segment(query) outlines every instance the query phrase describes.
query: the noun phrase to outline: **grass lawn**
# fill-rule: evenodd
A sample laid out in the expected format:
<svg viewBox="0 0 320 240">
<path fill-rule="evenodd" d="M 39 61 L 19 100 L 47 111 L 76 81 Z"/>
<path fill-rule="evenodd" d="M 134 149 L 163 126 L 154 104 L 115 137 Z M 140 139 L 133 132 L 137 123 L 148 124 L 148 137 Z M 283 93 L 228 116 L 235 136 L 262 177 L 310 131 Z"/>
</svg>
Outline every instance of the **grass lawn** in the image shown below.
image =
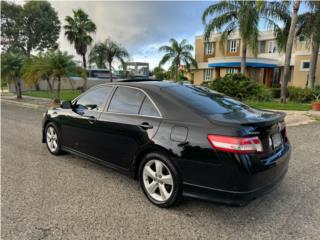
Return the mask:
<svg viewBox="0 0 320 240">
<path fill-rule="evenodd" d="M 53 96 L 53 94 L 48 91 L 29 91 L 27 92 L 23 92 L 22 95 L 35 97 L 48 98 L 52 98 Z M 80 94 L 80 91 L 78 90 L 73 90 L 75 91 L 69 90 L 61 90 L 60 97 L 61 99 L 66 100 L 72 100 Z"/>
<path fill-rule="evenodd" d="M 311 104 L 307 103 L 300 103 L 292 102 L 282 103 L 275 101 L 262 102 L 252 101 L 246 101 L 245 103 L 250 106 L 252 107 L 264 109 L 281 110 L 289 110 L 306 111 L 311 110 Z"/>
</svg>

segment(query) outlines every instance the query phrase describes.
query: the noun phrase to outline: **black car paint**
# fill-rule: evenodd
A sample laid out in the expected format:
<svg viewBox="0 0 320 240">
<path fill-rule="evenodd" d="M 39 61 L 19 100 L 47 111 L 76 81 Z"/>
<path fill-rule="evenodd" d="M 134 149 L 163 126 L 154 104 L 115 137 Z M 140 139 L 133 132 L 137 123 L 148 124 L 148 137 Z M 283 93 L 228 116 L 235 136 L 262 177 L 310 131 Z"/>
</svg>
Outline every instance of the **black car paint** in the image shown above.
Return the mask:
<svg viewBox="0 0 320 240">
<path fill-rule="evenodd" d="M 183 195 L 192 197 L 222 202 L 239 204 L 251 199 L 262 193 L 267 191 L 280 182 L 287 170 L 291 149 L 290 145 L 283 132 L 282 133 L 286 140 L 280 149 L 269 150 L 261 154 L 249 154 L 241 155 L 218 151 L 212 148 L 207 139 L 207 134 L 213 134 L 231 136 L 244 136 L 268 134 L 273 131 L 277 123 L 284 120 L 284 114 L 266 111 L 254 110 L 250 112 L 246 110 L 224 114 L 210 115 L 202 114 L 184 102 L 171 95 L 166 94 L 163 88 L 172 86 L 173 83 L 159 82 L 119 82 L 106 85 L 140 88 L 156 103 L 162 117 L 152 117 L 104 112 L 86 111 L 80 114 L 73 109 L 66 109 L 58 108 L 48 110 L 43 121 L 43 130 L 48 122 L 54 122 L 62 136 L 62 149 L 79 155 L 111 167 L 136 178 L 139 161 L 147 153 L 153 151 L 160 151 L 168 155 L 183 179 Z M 152 128 L 146 129 L 140 125 L 147 122 Z M 104 110 L 106 110 L 112 95 L 107 100 Z M 263 142 L 265 148 L 267 143 Z"/>
</svg>

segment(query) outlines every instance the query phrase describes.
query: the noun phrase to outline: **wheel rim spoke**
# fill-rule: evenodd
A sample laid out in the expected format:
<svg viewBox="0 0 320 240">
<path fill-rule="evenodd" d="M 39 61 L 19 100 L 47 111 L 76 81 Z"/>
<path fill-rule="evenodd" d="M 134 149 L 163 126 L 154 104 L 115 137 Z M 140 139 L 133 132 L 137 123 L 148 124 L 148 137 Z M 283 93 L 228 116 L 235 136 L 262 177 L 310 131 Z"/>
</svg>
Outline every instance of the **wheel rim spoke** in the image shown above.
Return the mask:
<svg viewBox="0 0 320 240">
<path fill-rule="evenodd" d="M 150 194 L 153 194 L 158 187 L 158 183 L 156 181 L 152 181 L 148 186 L 146 186 L 147 189 Z"/>
<path fill-rule="evenodd" d="M 156 160 L 155 162 L 156 172 L 158 175 L 161 175 L 163 170 L 163 165 L 160 161 Z"/>
<path fill-rule="evenodd" d="M 164 185 L 163 184 L 159 184 L 159 186 L 160 194 L 163 200 L 167 200 L 170 196 L 170 195 L 167 191 Z"/>
<path fill-rule="evenodd" d="M 173 185 L 173 180 L 171 175 L 164 175 L 163 177 L 162 175 L 161 181 L 165 184 L 169 185 Z"/>
<path fill-rule="evenodd" d="M 149 167 L 151 166 L 146 166 L 144 170 L 146 175 L 149 177 L 152 177 L 150 178 L 155 179 L 156 178 L 155 174 L 157 174 Z"/>
</svg>

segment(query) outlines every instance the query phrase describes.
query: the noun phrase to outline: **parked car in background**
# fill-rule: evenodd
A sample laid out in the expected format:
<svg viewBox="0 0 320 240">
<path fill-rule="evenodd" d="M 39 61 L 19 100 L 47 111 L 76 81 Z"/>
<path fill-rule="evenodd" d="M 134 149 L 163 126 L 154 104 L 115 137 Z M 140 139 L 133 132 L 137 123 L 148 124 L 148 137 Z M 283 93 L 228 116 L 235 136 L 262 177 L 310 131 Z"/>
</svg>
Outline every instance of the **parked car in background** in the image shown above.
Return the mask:
<svg viewBox="0 0 320 240">
<path fill-rule="evenodd" d="M 64 151 L 84 157 L 120 171 L 139 180 L 144 193 L 153 204 L 162 207 L 169 207 L 178 203 L 183 196 L 239 205 L 243 205 L 254 198 L 271 190 L 282 180 L 287 171 L 291 148 L 286 133 L 283 113 L 253 109 L 231 98 L 206 88 L 188 84 L 179 84 L 166 81 L 133 81 L 109 83 L 95 86 L 72 101 L 63 103 L 60 108 L 50 109 L 44 114 L 42 142 L 46 144 L 51 153 L 57 155 Z"/>
</svg>

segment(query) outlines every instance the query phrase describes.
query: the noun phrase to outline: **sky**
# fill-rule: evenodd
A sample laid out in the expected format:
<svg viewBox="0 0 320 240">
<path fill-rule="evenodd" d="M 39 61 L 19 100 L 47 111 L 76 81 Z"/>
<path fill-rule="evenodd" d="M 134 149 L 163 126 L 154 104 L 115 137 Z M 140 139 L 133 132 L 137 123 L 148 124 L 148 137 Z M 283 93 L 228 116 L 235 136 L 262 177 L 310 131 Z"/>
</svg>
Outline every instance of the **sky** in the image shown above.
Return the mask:
<svg viewBox="0 0 320 240">
<path fill-rule="evenodd" d="M 65 17 L 72 14 L 72 10 L 80 8 L 84 10 L 95 23 L 97 27 L 96 33 L 93 35 L 94 43 L 99 42 L 109 38 L 113 39 L 127 49 L 133 61 L 149 62 L 151 70 L 158 65 L 161 55 L 158 50 L 161 45 L 167 45 L 170 38 L 174 38 L 178 40 L 187 39 L 190 44 L 194 44 L 195 39 L 195 35 L 202 34 L 203 30 L 203 26 L 201 20 L 201 15 L 204 10 L 211 2 L 154 2 L 132 2 L 134 1 L 127 2 L 119 1 L 115 2 L 97 1 L 50 1 L 52 5 L 58 13 L 59 18 L 63 26 Z M 72 45 L 66 40 L 62 29 L 59 40 L 61 49 L 67 51 L 80 60 L 80 57 L 76 55 Z"/>
<path fill-rule="evenodd" d="M 195 40 L 195 36 L 203 33 L 204 27 L 201 20 L 202 12 L 215 1 L 116 1 L 65 1 L 49 0 L 57 12 L 62 26 L 66 23 L 64 20 L 66 16 L 72 16 L 72 11 L 80 8 L 84 10 L 95 23 L 97 27 L 96 33 L 93 34 L 94 43 L 103 41 L 108 37 L 120 44 L 128 50 L 132 61 L 148 62 L 151 70 L 158 65 L 162 55 L 158 50 L 160 46 L 168 44 L 170 38 L 174 38 L 180 41 L 185 38 L 189 43 L 194 45 Z M 67 40 L 62 27 L 59 40 L 60 49 L 74 55 L 76 60 L 82 60 L 76 53 L 73 47 Z M 14 1 L 23 4 L 23 0 Z M 303 11 L 304 5 L 301 10 Z"/>
</svg>

